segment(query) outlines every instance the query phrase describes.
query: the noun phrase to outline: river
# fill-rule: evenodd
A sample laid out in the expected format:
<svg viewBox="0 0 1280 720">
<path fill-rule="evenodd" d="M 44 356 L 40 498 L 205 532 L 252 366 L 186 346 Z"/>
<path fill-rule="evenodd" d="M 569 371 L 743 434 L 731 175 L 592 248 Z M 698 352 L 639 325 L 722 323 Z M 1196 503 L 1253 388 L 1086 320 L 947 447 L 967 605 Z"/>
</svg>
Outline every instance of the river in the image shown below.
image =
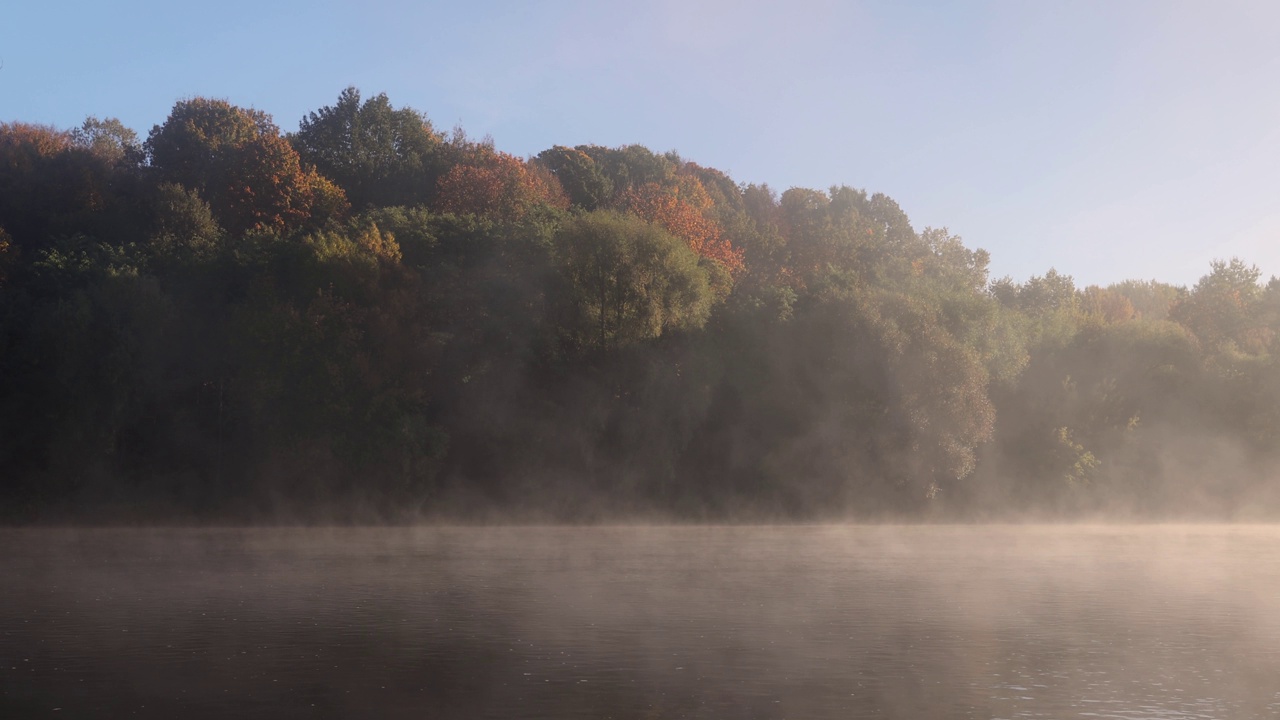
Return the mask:
<svg viewBox="0 0 1280 720">
<path fill-rule="evenodd" d="M 105 718 L 979 718 L 1272 718 L 1280 716 L 1280 529 L 1263 526 L 855 526 L 284 529 L 0 529 L 0 718 Z"/>
</svg>

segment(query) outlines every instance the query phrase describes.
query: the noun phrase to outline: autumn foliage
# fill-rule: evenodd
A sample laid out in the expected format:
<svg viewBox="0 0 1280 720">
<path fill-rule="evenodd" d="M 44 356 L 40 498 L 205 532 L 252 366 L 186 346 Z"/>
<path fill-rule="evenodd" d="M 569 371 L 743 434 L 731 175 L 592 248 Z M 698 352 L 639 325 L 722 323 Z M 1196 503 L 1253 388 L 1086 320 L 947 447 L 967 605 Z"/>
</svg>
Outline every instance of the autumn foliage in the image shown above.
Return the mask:
<svg viewBox="0 0 1280 720">
<path fill-rule="evenodd" d="M 685 241 L 696 254 L 720 264 L 734 276 L 744 271 L 743 252 L 722 235 L 720 225 L 707 216 L 712 206 L 710 198 L 699 181 L 685 176 L 676 187 L 664 187 L 655 183 L 649 183 L 623 193 L 619 202 L 626 210 L 662 227 L 675 236 Z"/>
<path fill-rule="evenodd" d="M 23 123 L 0 123 L 0 224 L 5 227 L 18 247 L 32 247 L 44 243 L 50 235 L 64 235 L 83 230 L 84 222 L 100 222 L 113 192 L 112 167 L 108 161 L 76 143 L 72 133 L 42 125 Z"/>
<path fill-rule="evenodd" d="M 643 146 L 555 146 L 526 160 L 433 128 L 425 114 L 349 88 L 286 137 L 266 113 L 203 97 L 179 101 L 143 143 L 117 119 L 92 117 L 72 131 L 37 124 L 0 122 L 0 516 L 39 518 L 44 508 L 171 506 L 195 517 L 246 519 L 264 507 L 299 507 L 302 517 L 341 519 L 349 506 L 398 517 L 513 510 L 579 522 L 638 510 L 684 518 L 994 517 L 1004 507 L 1024 516 L 1097 511 L 1109 503 L 1142 516 L 1180 509 L 1190 496 L 1225 516 L 1261 500 L 1280 518 L 1280 282 L 1241 260 L 1220 261 L 1193 287 L 1141 280 L 1084 289 L 1055 269 L 1021 282 L 988 276 L 989 256 L 942 228 L 917 229 L 893 199 L 848 186 L 778 192 Z M 1165 480 L 1171 466 L 1193 469 Z"/>
<path fill-rule="evenodd" d="M 147 143 L 153 165 L 159 169 L 165 180 L 196 189 L 212 208 L 221 226 L 234 232 L 254 230 L 284 231 L 343 215 L 348 207 L 342 190 L 311 169 L 303 169 L 297 152 L 281 134 L 269 116 L 258 110 L 239 108 L 225 101 L 199 98 L 178 102 L 166 122 L 154 128 Z"/>
<path fill-rule="evenodd" d="M 542 168 L 533 166 L 512 155 L 483 147 L 470 149 L 465 160 L 452 167 L 439 181 L 438 205 L 443 211 L 461 214 L 487 214 L 511 220 L 522 218 L 534 205 L 541 204 L 563 209 L 568 207 L 568 200 L 555 177 Z"/>
<path fill-rule="evenodd" d="M 22 170 L 30 170 L 39 159 L 50 157 L 71 147 L 71 134 L 48 126 L 28 123 L 15 122 L 11 123 L 0 123 L 0 166 L 7 171 Z"/>
</svg>

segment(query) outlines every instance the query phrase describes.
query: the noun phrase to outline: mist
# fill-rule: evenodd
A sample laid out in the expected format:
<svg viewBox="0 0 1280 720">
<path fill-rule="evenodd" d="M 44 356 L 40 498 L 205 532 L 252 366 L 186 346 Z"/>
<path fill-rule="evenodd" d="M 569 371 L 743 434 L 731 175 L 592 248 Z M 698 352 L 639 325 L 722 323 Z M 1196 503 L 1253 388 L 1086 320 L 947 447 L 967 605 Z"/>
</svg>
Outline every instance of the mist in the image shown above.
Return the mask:
<svg viewBox="0 0 1280 720">
<path fill-rule="evenodd" d="M 1102 520 L 1262 520 L 1276 517 L 1280 374 L 1275 360 L 1280 284 L 1239 258 L 1219 261 L 1191 288 L 1141 280 L 1084 288 L 1052 269 L 1021 282 L 988 276 L 989 254 L 938 228 L 916 229 L 894 199 L 845 185 L 819 190 L 740 184 L 719 170 L 639 146 L 560 146 L 520 159 L 456 129 L 441 133 L 423 112 L 349 88 L 285 133 L 262 111 L 199 97 L 179 101 L 145 138 L 116 120 L 91 117 L 71 131 L 14 121 L 0 126 L 0 424 L 0 508 L 6 521 L 24 523 L 258 524 L 738 522 Z"/>
<path fill-rule="evenodd" d="M 1267 7 L 818 3 L 756 3 L 323 5 L 200 8 L 13 6 L 0 24 L 0 235 L 0 718 L 943 718 L 1280 718 L 1280 283 L 1274 263 L 1276 134 L 1280 15 Z M 338 91 L 335 76 L 382 85 Z"/>
<path fill-rule="evenodd" d="M 1279 634 L 1273 527 L 1252 525 L 787 526 L 461 528 L 35 529 L 3 531 L 0 667 L 0 707 L 15 717 L 185 716 L 194 717 L 313 715 L 324 717 L 601 717 L 1012 717 L 1111 714 L 1129 717 L 1263 718 L 1280 710 L 1275 643 Z"/>
</svg>

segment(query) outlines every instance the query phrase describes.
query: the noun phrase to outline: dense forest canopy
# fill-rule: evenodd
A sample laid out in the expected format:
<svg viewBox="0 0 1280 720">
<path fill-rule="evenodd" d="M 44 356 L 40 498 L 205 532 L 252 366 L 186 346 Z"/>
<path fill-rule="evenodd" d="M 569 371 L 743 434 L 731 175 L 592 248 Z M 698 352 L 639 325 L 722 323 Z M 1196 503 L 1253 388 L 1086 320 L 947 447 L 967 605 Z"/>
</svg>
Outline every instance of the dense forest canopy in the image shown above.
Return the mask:
<svg viewBox="0 0 1280 720">
<path fill-rule="evenodd" d="M 820 190 L 741 184 L 717 170 L 643 147 L 557 146 L 525 159 L 433 126 L 425 114 L 349 88 L 286 134 L 264 112 L 205 97 L 182 100 L 143 138 L 116 120 L 91 118 L 72 130 L 15 122 L 0 124 L 0 510 L 6 519 L 402 520 L 411 518 L 593 520 L 629 517 L 707 520 L 1072 517 L 1098 513 L 1130 517 L 1273 517 L 1280 506 L 1275 475 L 1280 459 L 1280 282 L 1241 260 L 1219 261 L 1191 288 L 1138 280 L 1084 289 L 1053 269 L 1023 282 L 987 277 L 988 255 L 937 227 L 917 230 L 892 198 L 844 186 Z"/>
</svg>

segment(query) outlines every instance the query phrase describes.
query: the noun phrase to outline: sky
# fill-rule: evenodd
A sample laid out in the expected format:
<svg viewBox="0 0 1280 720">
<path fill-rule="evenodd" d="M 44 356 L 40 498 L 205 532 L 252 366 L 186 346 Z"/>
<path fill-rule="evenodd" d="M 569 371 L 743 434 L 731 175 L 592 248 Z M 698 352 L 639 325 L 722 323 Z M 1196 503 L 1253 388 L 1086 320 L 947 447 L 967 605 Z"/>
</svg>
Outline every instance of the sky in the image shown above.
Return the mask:
<svg viewBox="0 0 1280 720">
<path fill-rule="evenodd" d="M 495 2 L 245 1 L 116 0 L 111 2 L 0 2 L 0 119 L 76 127 L 88 116 L 117 117 L 144 137 L 182 97 L 218 97 L 268 112 L 288 132 L 308 113 L 334 102 L 347 85 L 424 112 L 440 130 L 460 126 L 472 137 L 491 136 L 498 148 L 524 157 L 555 145 L 638 143 L 726 171 L 738 182 L 823 189 L 843 184 L 893 196 L 918 228 L 943 227 L 991 253 L 991 274 L 1022 280 L 1054 268 L 1086 286 L 1140 278 L 1192 285 L 1216 258 L 1238 257 L 1280 276 L 1280 1 L 912 2 L 701 0 Z"/>
</svg>

